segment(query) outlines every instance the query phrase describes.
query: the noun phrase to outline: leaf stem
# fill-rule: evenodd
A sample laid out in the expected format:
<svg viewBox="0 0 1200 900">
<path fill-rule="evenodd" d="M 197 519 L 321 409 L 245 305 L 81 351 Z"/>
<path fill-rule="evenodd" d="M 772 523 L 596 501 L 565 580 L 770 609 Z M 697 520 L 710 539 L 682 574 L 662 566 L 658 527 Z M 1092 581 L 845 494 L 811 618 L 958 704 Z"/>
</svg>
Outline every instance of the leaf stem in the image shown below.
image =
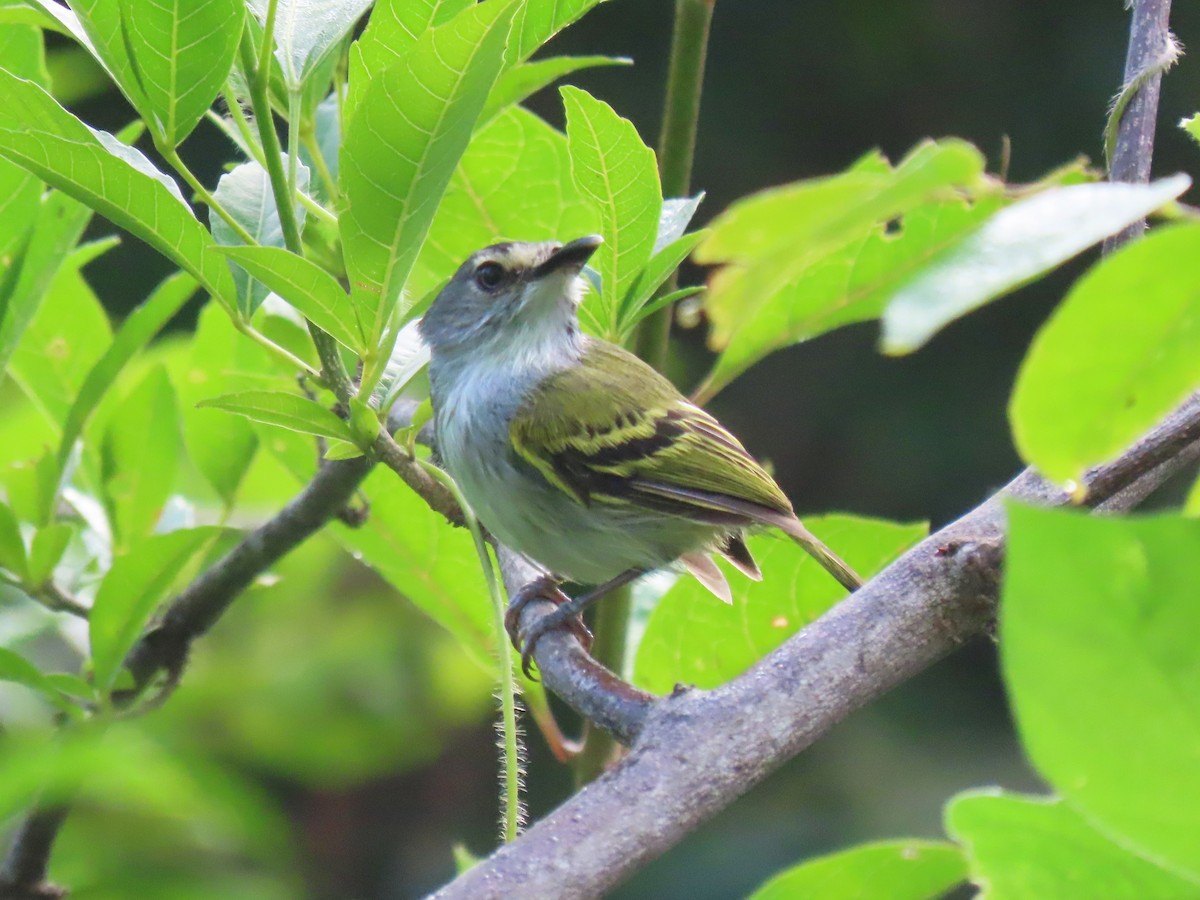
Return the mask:
<svg viewBox="0 0 1200 900">
<path fill-rule="evenodd" d="M 313 131 L 309 129 L 301 132 L 301 143 L 308 151 L 318 175 L 329 194 L 336 207 L 336 201 L 339 196 L 338 186 L 326 159 Z"/>
<path fill-rule="evenodd" d="M 321 379 L 323 375 L 302 359 L 276 343 L 259 331 L 245 319 L 235 318 L 234 323 L 236 329 L 241 333 L 262 346 L 289 366 L 296 368 L 314 378 Z"/>
<path fill-rule="evenodd" d="M 663 120 L 658 153 L 661 184 L 664 198 L 683 197 L 689 195 L 709 33 L 715 0 L 676 0 L 676 7 Z M 635 351 L 647 362 L 662 372 L 667 361 L 669 337 L 673 311 L 670 304 L 643 319 L 635 336 Z M 657 296 L 664 296 L 678 288 L 674 274 L 660 289 Z"/>
<path fill-rule="evenodd" d="M 443 470 L 425 460 L 420 460 L 420 465 L 452 494 L 462 510 L 465 522 L 471 533 L 493 607 L 495 635 L 499 650 L 498 662 L 502 718 L 502 840 L 512 842 L 519 834 L 524 815 L 521 794 L 521 760 L 523 755 L 517 721 L 516 688 L 512 654 L 508 649 L 507 636 L 504 622 L 506 606 L 499 585 L 491 555 L 479 524 L 452 478 Z"/>
<path fill-rule="evenodd" d="M 254 246 L 258 243 L 242 224 L 235 219 L 223 206 L 201 183 L 180 158 L 174 148 L 165 148 L 161 146 L 158 148 L 165 161 L 181 175 L 199 199 L 229 225 L 241 240 L 248 245 Z"/>
<path fill-rule="evenodd" d="M 288 157 L 287 174 L 287 194 L 290 199 L 298 197 L 297 184 L 298 163 L 300 139 L 301 96 L 299 90 L 290 90 L 288 94 L 288 138 L 287 153 Z"/>
</svg>

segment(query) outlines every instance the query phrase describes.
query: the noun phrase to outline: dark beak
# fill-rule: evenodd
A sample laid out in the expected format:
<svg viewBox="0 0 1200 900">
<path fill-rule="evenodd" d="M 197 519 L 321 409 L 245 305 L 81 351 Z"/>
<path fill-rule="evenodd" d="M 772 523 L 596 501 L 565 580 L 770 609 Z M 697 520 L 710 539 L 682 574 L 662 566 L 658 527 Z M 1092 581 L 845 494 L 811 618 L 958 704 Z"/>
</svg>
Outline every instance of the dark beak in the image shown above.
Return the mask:
<svg viewBox="0 0 1200 900">
<path fill-rule="evenodd" d="M 583 268 L 595 251 L 603 242 L 603 237 L 594 234 L 579 238 L 564 245 L 556 251 L 533 271 L 533 278 L 538 279 L 563 269 L 572 268 L 577 272 Z"/>
</svg>

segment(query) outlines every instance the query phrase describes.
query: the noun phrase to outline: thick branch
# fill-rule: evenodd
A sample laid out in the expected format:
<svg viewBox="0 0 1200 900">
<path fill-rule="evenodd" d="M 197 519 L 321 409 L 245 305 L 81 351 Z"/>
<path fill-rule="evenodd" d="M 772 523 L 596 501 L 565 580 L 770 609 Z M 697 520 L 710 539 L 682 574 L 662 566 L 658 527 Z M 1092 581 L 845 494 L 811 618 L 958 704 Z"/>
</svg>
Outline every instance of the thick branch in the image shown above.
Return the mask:
<svg viewBox="0 0 1200 900">
<path fill-rule="evenodd" d="M 46 882 L 49 857 L 55 840 L 68 812 L 65 804 L 36 809 L 20 824 L 0 870 L 0 896 L 6 900 L 50 900 L 64 896 L 64 892 Z"/>
<path fill-rule="evenodd" d="M 654 858 L 853 712 L 992 627 L 1004 544 L 1004 501 L 1013 500 L 1047 506 L 1069 504 L 1069 497 L 1028 469 L 987 502 L 915 547 L 838 606 L 734 680 L 712 691 L 688 690 L 654 702 L 639 729 L 634 718 L 616 723 L 637 738 L 622 764 L 581 791 L 518 839 L 462 875 L 436 895 L 443 898 L 498 898 L 515 896 L 596 897 Z M 1097 468 L 1087 477 L 1088 505 L 1108 511 L 1128 510 L 1200 453 L 1200 399 L 1193 398 L 1114 463 Z M 536 655 L 539 668 L 549 686 L 556 686 L 560 658 L 575 638 L 556 633 Z M 526 627 L 540 611 L 529 608 L 521 618 Z"/>
</svg>

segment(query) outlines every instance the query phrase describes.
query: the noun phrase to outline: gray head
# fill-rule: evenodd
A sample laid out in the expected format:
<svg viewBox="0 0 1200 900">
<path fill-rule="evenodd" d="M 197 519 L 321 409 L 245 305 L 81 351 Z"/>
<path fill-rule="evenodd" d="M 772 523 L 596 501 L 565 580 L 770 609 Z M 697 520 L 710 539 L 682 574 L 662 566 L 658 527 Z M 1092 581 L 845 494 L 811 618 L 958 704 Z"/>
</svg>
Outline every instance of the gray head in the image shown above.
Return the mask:
<svg viewBox="0 0 1200 900">
<path fill-rule="evenodd" d="M 564 326 L 571 328 L 577 324 L 577 308 L 583 294 L 579 274 L 603 239 L 597 235 L 589 235 L 564 244 L 556 242 L 508 242 L 490 246 L 471 254 L 439 294 L 421 322 L 420 331 L 433 353 L 470 349 L 494 340 L 513 338 L 523 333 Z"/>
</svg>

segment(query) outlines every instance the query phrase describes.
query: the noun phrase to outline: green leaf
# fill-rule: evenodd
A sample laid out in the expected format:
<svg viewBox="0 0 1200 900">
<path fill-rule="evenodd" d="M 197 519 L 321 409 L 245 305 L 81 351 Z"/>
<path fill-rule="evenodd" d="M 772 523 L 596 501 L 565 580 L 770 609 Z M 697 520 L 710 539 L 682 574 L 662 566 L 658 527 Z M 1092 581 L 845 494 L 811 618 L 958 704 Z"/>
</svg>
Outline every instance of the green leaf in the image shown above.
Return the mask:
<svg viewBox="0 0 1200 900">
<path fill-rule="evenodd" d="M 641 307 L 630 324 L 635 324 L 642 319 L 656 312 L 660 309 L 670 306 L 680 301 L 704 292 L 705 286 L 690 286 L 653 299 Z"/>
<path fill-rule="evenodd" d="M 9 361 L 8 372 L 51 422 L 63 424 L 90 368 L 102 357 L 111 340 L 111 329 L 107 314 L 78 269 L 92 252 L 82 247 L 66 257 Z"/>
<path fill-rule="evenodd" d="M 340 217 L 345 256 L 355 298 L 373 345 L 388 331 L 397 304 L 445 189 L 466 146 L 482 107 L 500 69 L 512 6 L 493 0 L 468 8 L 449 22 L 422 34 L 401 62 L 379 74 L 370 83 L 345 135 L 339 170 L 349 207 Z"/>
<path fill-rule="evenodd" d="M 349 72 L 345 120 L 349 121 L 372 79 L 389 67 L 399 62 L 423 34 L 432 28 L 446 23 L 473 4 L 474 0 L 379 0 L 373 8 L 367 25 L 362 34 L 352 46 L 349 56 Z"/>
<path fill-rule="evenodd" d="M 234 219 L 246 229 L 257 244 L 266 247 L 280 248 L 286 245 L 270 179 L 266 170 L 256 162 L 250 161 L 239 165 L 219 179 L 215 197 Z M 231 265 L 237 291 L 239 308 L 247 319 L 257 310 L 269 292 L 268 286 L 250 277 L 241 266 Z M 243 245 L 243 241 L 223 218 L 213 216 L 211 233 L 217 244 L 228 247 Z M 297 163 L 297 189 L 308 193 L 311 173 L 307 166 Z M 306 216 L 306 209 L 297 202 L 295 212 L 298 229 L 303 229 Z M 286 168 L 288 158 L 284 153 L 282 162 Z"/>
<path fill-rule="evenodd" d="M 7 570 L 23 582 L 27 582 L 29 573 L 25 543 L 21 534 L 18 521 L 13 511 L 8 505 L 0 504 L 0 566 Z"/>
<path fill-rule="evenodd" d="M 593 257 L 592 266 L 602 274 L 603 292 L 598 301 L 584 303 L 585 318 L 589 314 L 604 337 L 618 338 L 620 301 L 650 257 L 655 241 L 662 205 L 662 198 L 654 152 L 643 144 L 631 122 L 618 116 L 609 106 L 574 87 L 561 88 L 566 111 L 568 148 L 571 158 L 572 176 L 579 191 L 593 202 L 599 215 L 600 233 L 605 241 Z"/>
<path fill-rule="evenodd" d="M 1018 728 L 1029 757 L 1051 784 L 1105 833 L 1179 873 L 1200 881 L 1200 865 L 1195 838 L 1200 832 L 1200 661 L 1193 638 L 1200 632 L 1200 606 L 1195 601 L 1195 560 L 1200 557 L 1200 522 L 1175 516 L 1134 519 L 1115 519 L 1014 506 L 1009 509 L 1010 535 L 1000 616 L 1001 662 Z"/>
<path fill-rule="evenodd" d="M 217 300 L 232 311 L 236 292 L 227 263 L 204 252 L 214 244 L 210 234 L 161 182 L 111 153 L 88 127 L 57 104 L 49 94 L 30 82 L 23 81 L 0 69 L 0 95 L 6 99 L 0 106 L 0 155 L 22 166 L 135 235 L 191 273 Z"/>
<path fill-rule="evenodd" d="M 245 9 L 241 0 L 120 0 L 121 37 L 141 93 L 152 116 L 143 115 L 161 147 L 174 148 L 189 135 L 212 104 L 229 74 L 241 38 Z M 101 4 L 90 6 L 95 11 Z"/>
<path fill-rule="evenodd" d="M 332 412 L 314 401 L 295 394 L 271 391 L 246 391 L 226 395 L 203 401 L 200 406 L 204 408 L 213 408 L 235 413 L 255 421 L 277 426 L 302 433 L 350 441 L 355 440 L 348 424 Z"/>
<path fill-rule="evenodd" d="M 152 536 L 140 541 L 124 554 L 117 556 L 101 584 L 90 615 L 89 628 L 94 682 L 98 691 L 108 693 L 112 688 L 125 658 L 170 589 L 195 556 L 221 532 L 217 527 L 201 527 Z"/>
<path fill-rule="evenodd" d="M 656 291 L 665 283 L 699 243 L 707 236 L 707 231 L 701 230 L 678 238 L 669 243 L 652 256 L 629 289 L 621 303 L 621 317 L 623 328 L 631 327 L 639 316 L 639 312 L 651 299 Z"/>
<path fill-rule="evenodd" d="M 24 243 L 7 272 L 0 274 L 0 372 L 4 369 L 43 300 L 55 274 L 78 240 L 92 215 L 88 209 L 61 193 L 51 192 L 42 197 Z"/>
<path fill-rule="evenodd" d="M 936 900 L 966 878 L 966 866 L 961 850 L 948 843 L 918 840 L 880 842 L 862 845 L 807 861 L 775 876 L 750 895 L 749 900 L 866 900 L 885 897 L 889 900 Z"/>
<path fill-rule="evenodd" d="M 295 307 L 299 312 L 348 348 L 358 353 L 364 352 L 366 345 L 349 296 L 345 293 L 335 278 L 313 262 L 278 247 L 237 247 L 221 251 L 267 288 Z"/>
<path fill-rule="evenodd" d="M 83 36 L 72 27 L 69 19 L 62 19 L 56 11 L 52 11 L 72 32 L 108 73 L 142 118 L 148 122 L 155 117 L 131 58 L 128 42 L 128 29 L 123 10 L 124 0 L 75 0 L 71 7 Z M 52 3 L 40 4 L 49 9 Z"/>
<path fill-rule="evenodd" d="M 340 0 L 334 3 L 327 0 L 278 0 L 274 28 L 275 56 L 281 67 L 287 90 L 298 90 L 306 79 L 351 30 L 357 21 L 371 4 L 371 0 Z M 265 28 L 268 0 L 249 0 L 250 7 L 261 25 Z"/>
<path fill-rule="evenodd" d="M 37 179 L 20 167 L 5 160 L 0 160 L 0 273 L 12 268 L 14 251 L 36 217 L 42 187 Z M 42 33 L 38 28 L 7 26 L 0 29 L 0 58 L 8 69 L 18 75 L 45 86 L 49 83 L 45 71 Z M 0 276 L 0 296 L 3 296 L 6 278 Z"/>
<path fill-rule="evenodd" d="M 517 105 L 530 96 L 558 80 L 583 69 L 600 67 L 632 65 L 632 60 L 625 57 L 613 57 L 601 55 L 553 57 L 520 64 L 505 70 L 498 79 L 489 96 L 480 120 L 486 123 L 508 107 Z"/>
<path fill-rule="evenodd" d="M 558 32 L 576 21 L 604 0 L 554 0 L 554 2 L 527 2 L 520 4 L 517 14 L 514 18 L 507 56 L 507 65 L 514 65 L 527 59 Z"/>
<path fill-rule="evenodd" d="M 701 393 L 707 398 L 769 352 L 839 325 L 874 317 L 882 307 L 882 296 L 933 251 L 977 222 L 964 198 L 994 203 L 999 188 L 983 179 L 984 157 L 972 146 L 956 140 L 920 143 L 894 169 L 879 154 L 868 155 L 842 174 L 765 191 L 734 204 L 713 222 L 710 235 L 693 254 L 698 262 L 726 264 L 710 280 L 705 304 L 712 326 L 712 347 L 724 351 Z M 887 234 L 887 224 L 902 220 L 899 241 Z M 939 215 L 946 209 L 952 214 L 948 224 Z M 860 264 L 858 250 L 866 253 Z"/>
<path fill-rule="evenodd" d="M 1181 128 L 1198 143 L 1200 143 L 1200 112 L 1190 117 L 1180 120 L 1179 127 Z"/>
<path fill-rule="evenodd" d="M 67 547 L 76 529 L 71 524 L 64 522 L 54 522 L 39 528 L 33 537 L 29 557 L 29 583 L 34 586 L 40 586 L 50 580 Z"/>
<path fill-rule="evenodd" d="M 845 592 L 815 561 L 790 540 L 776 534 L 752 535 L 747 542 L 762 571 L 763 581 L 756 584 L 737 572 L 730 577 L 733 604 L 723 604 L 691 577 L 681 577 L 655 606 L 636 654 L 634 682 L 655 693 L 668 693 L 678 682 L 711 688 L 736 676 L 845 597 Z M 926 534 L 925 524 L 906 525 L 842 515 L 805 518 L 805 525 L 863 575 L 869 577 Z"/>
<path fill-rule="evenodd" d="M 129 546 L 153 528 L 173 487 L 179 459 L 179 426 L 175 394 L 165 369 L 160 365 L 153 367 L 107 421 L 103 439 L 102 475 L 118 546 Z"/>
<path fill-rule="evenodd" d="M 467 653 L 486 671 L 494 672 L 497 658 L 490 603 L 474 547 L 467 530 L 447 528 L 444 521 L 387 469 L 379 468 L 369 476 L 362 487 L 371 509 L 370 526 L 353 530 L 337 524 L 333 530 L 338 540 L 395 587 L 399 593 L 453 634 Z"/>
<path fill-rule="evenodd" d="M 340 440 L 334 440 L 330 442 L 324 455 L 324 459 L 333 461 L 357 458 L 364 455 L 362 449 L 355 444 Z"/>
<path fill-rule="evenodd" d="M 1036 336 L 1018 376 L 1010 411 L 1015 442 L 1023 457 L 1049 478 L 1059 481 L 1078 478 L 1088 466 L 1112 458 L 1187 396 L 1200 382 L 1200 232 L 1200 223 L 1158 229 L 1098 263 L 1081 279 Z M 1130 298 L 1137 298 L 1137 314 L 1130 315 Z"/>
<path fill-rule="evenodd" d="M 1174 875 L 1100 833 L 1076 811 L 1060 800 L 1019 796 L 998 792 L 969 792 L 952 799 L 946 809 L 947 831 L 966 848 L 972 882 L 985 887 L 988 900 L 1022 900 L 1026 898 L 1093 897 L 1109 900 L 1178 900 L 1200 896 L 1200 883 Z"/>
<path fill-rule="evenodd" d="M 20 684 L 37 691 L 58 708 L 65 711 L 77 711 L 75 706 L 61 694 L 40 670 L 22 656 L 4 647 L 0 647 L 0 680 Z"/>
<path fill-rule="evenodd" d="M 58 459 L 60 467 L 64 466 L 87 421 L 126 364 L 164 327 L 193 295 L 197 289 L 196 281 L 184 272 L 175 272 L 159 284 L 147 299 L 129 315 L 116 334 L 108 349 L 89 371 L 67 415 L 59 448 Z"/>
<path fill-rule="evenodd" d="M 562 240 L 594 232 L 598 224 L 593 206 L 579 194 L 570 176 L 570 163 L 565 136 L 525 109 L 507 109 L 473 136 L 438 209 L 410 283 L 413 294 L 420 297 L 438 287 L 472 252 L 498 240 Z"/>
<path fill-rule="evenodd" d="M 1147 185 L 1108 183 L 1072 185 L 1050 189 L 1018 202 L 990 218 L 982 227 L 964 240 L 938 253 L 921 271 L 894 294 L 883 316 L 883 349 L 891 354 L 914 351 L 947 323 L 1036 278 L 1178 197 L 1190 184 L 1190 178 L 1180 175 Z"/>
<path fill-rule="evenodd" d="M 93 686 L 79 676 L 67 673 L 55 672 L 43 674 L 46 682 L 52 686 L 60 693 L 68 696 L 90 701 L 95 698 L 95 691 Z"/>
<path fill-rule="evenodd" d="M 196 408 L 201 401 L 239 388 L 244 389 L 248 383 L 263 382 L 273 370 L 273 361 L 254 343 L 246 340 L 236 331 L 228 316 L 211 304 L 201 311 L 191 343 L 191 354 L 186 374 L 179 382 L 180 399 L 185 441 L 190 458 L 227 507 L 231 505 L 257 450 L 258 440 L 250 423 L 244 419 L 215 410 Z"/>
</svg>

